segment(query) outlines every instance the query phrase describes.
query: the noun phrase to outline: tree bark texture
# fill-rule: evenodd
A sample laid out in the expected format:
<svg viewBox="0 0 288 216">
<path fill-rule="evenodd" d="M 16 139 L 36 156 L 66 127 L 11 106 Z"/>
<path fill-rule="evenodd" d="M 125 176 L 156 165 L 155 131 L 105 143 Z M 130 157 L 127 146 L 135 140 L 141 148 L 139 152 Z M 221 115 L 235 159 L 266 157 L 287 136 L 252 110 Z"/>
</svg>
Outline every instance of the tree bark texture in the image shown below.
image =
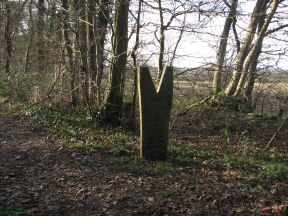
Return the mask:
<svg viewBox="0 0 288 216">
<path fill-rule="evenodd" d="M 28 23 L 29 31 L 29 40 L 26 53 L 25 60 L 25 72 L 26 74 L 30 72 L 32 67 L 31 54 L 31 53 L 33 46 L 35 38 L 35 27 L 33 15 L 33 6 L 32 1 L 29 5 L 29 25 Z"/>
<path fill-rule="evenodd" d="M 246 86 L 245 91 L 244 97 L 246 98 L 247 107 L 251 109 L 252 111 L 253 107 L 253 94 L 254 86 L 257 75 L 257 70 L 258 60 L 260 55 L 262 51 L 262 42 L 264 41 L 260 41 L 259 45 L 256 50 L 254 58 L 250 63 L 248 74 L 248 81 Z M 265 22 L 265 16 L 263 15 L 260 20 L 258 26 L 258 35 L 261 30 Z"/>
<path fill-rule="evenodd" d="M 246 58 L 250 48 L 256 31 L 260 16 L 262 15 L 263 11 L 270 0 L 257 0 L 256 4 L 252 13 L 250 22 L 249 26 L 247 30 L 246 36 L 242 45 L 236 57 L 236 63 L 235 63 L 231 79 L 226 89 L 225 90 L 225 94 L 228 96 L 232 96 L 234 93 L 238 84 L 241 74 L 243 67 L 244 62 Z"/>
<path fill-rule="evenodd" d="M 97 32 L 96 25 L 96 9 L 97 1 L 95 0 L 88 0 L 88 9 L 87 13 L 88 23 L 88 50 L 89 56 L 88 61 L 89 59 L 89 71 L 91 83 L 91 93 L 90 98 L 91 96 L 91 101 L 94 105 L 96 98 L 96 72 L 97 74 L 96 67 L 96 30 Z"/>
<path fill-rule="evenodd" d="M 39 0 L 38 3 L 37 26 L 37 39 L 38 57 L 38 72 L 43 73 L 45 73 L 47 68 L 46 61 L 46 43 L 45 36 L 46 38 L 45 25 L 45 0 Z"/>
<path fill-rule="evenodd" d="M 125 74 L 127 58 L 128 34 L 128 19 L 129 1 L 125 0 L 119 0 L 115 2 L 114 34 L 113 41 L 113 55 L 111 61 L 109 83 L 109 91 L 104 105 L 103 120 L 106 124 L 107 123 L 114 125 L 119 125 L 121 121 L 121 115 L 123 100 L 123 94 Z"/>
<path fill-rule="evenodd" d="M 104 69 L 104 60 L 105 62 L 104 51 L 105 41 L 107 34 L 107 29 L 109 21 L 109 15 L 110 11 L 109 10 L 110 4 L 109 0 L 99 0 L 98 11 L 97 9 L 96 26 L 97 31 L 96 34 L 96 83 L 96 87 L 97 103 L 100 104 L 101 102 L 102 96 L 101 98 L 102 92 L 101 85 Z"/>
<path fill-rule="evenodd" d="M 133 130 L 137 129 L 136 128 L 136 119 L 137 93 L 138 95 L 137 86 L 138 79 L 137 60 L 137 53 L 136 53 L 139 46 L 140 34 L 140 22 L 141 16 L 142 0 L 139 0 L 138 8 L 137 17 L 136 37 L 134 46 L 132 51 L 131 56 L 133 60 L 133 73 L 134 77 L 133 84 L 133 90 L 132 109 L 132 115 L 131 122 Z"/>
<path fill-rule="evenodd" d="M 79 90 L 77 86 L 78 78 L 77 70 L 75 65 L 76 63 L 75 59 L 75 55 L 73 47 L 73 40 L 71 36 L 71 27 L 69 23 L 70 17 L 69 13 L 71 12 L 71 8 L 73 8 L 71 4 L 69 4 L 69 0 L 62 0 L 62 6 L 64 10 L 64 14 L 63 27 L 64 33 L 65 47 L 67 52 L 68 60 L 68 65 L 69 71 L 71 75 L 70 88 L 71 93 L 72 105 L 73 107 L 77 107 L 79 103 Z"/>
<path fill-rule="evenodd" d="M 11 63 L 13 52 L 13 39 L 12 20 L 12 13 L 9 1 L 5 1 L 6 19 L 5 31 L 4 33 L 6 45 L 6 50 L 7 54 L 6 55 L 5 70 L 6 74 L 10 75 L 11 73 Z"/>
<path fill-rule="evenodd" d="M 265 34 L 272 19 L 278 7 L 279 2 L 277 1 L 279 0 L 273 0 L 272 3 L 272 7 L 270 12 L 267 16 L 264 22 L 262 27 L 261 27 L 257 37 L 250 50 L 246 58 L 246 60 L 244 66 L 242 70 L 241 76 L 237 85 L 237 87 L 235 91 L 234 96 L 239 96 L 243 87 L 245 83 L 246 77 L 248 73 L 248 71 L 250 67 L 251 62 L 254 61 L 255 57 L 255 56 L 258 52 L 262 45 L 265 35 Z M 267 8 L 266 10 L 263 10 L 263 13 L 266 13 Z M 263 18 L 264 14 L 262 17 Z M 261 16 L 260 19 L 261 21 Z"/>
<path fill-rule="evenodd" d="M 226 51 L 228 38 L 232 23 L 233 23 L 236 18 L 236 14 L 237 10 L 238 0 L 233 0 L 230 9 L 228 16 L 225 21 L 223 31 L 220 38 L 220 42 L 218 50 L 217 57 L 216 70 L 213 76 L 213 80 L 212 87 L 213 93 L 216 94 L 222 90 L 221 78 Z"/>
<path fill-rule="evenodd" d="M 160 49 L 158 61 L 158 68 L 157 81 L 159 81 L 161 79 L 163 71 L 164 64 L 163 63 L 164 56 L 165 42 L 165 36 L 164 32 L 165 30 L 163 16 L 162 6 L 161 1 L 163 0 L 157 0 L 158 4 L 158 8 L 160 21 L 160 32 L 159 41 Z"/>
<path fill-rule="evenodd" d="M 77 4 L 76 5 L 76 10 L 78 13 L 78 23 L 79 21 L 78 28 L 78 44 L 80 52 L 81 64 L 81 77 L 83 77 L 82 82 L 83 80 L 82 85 L 84 100 L 84 102 L 88 108 L 89 110 L 90 108 L 90 97 L 89 93 L 90 85 L 90 74 L 88 62 L 88 34 L 87 13 L 87 6 L 86 1 L 82 0 L 76 0 Z"/>
</svg>

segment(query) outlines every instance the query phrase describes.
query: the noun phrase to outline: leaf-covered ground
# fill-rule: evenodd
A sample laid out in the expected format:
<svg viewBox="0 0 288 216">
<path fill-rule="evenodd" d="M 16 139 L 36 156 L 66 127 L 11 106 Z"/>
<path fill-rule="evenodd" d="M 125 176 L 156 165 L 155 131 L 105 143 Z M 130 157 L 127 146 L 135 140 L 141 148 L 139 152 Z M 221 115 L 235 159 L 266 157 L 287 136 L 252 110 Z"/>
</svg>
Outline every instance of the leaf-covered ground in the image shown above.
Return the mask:
<svg viewBox="0 0 288 216">
<path fill-rule="evenodd" d="M 253 132 L 253 137 L 249 135 L 250 128 L 245 126 L 240 134 L 236 134 L 233 130 L 233 122 L 224 122 L 220 128 L 212 128 L 207 116 L 207 125 L 194 119 L 194 123 L 182 121 L 174 126 L 169 151 L 169 159 L 165 162 L 157 162 L 141 161 L 136 157 L 137 153 L 138 137 L 121 129 L 96 128 L 83 118 L 61 113 L 56 110 L 46 110 L 40 112 L 30 111 L 13 116 L 5 111 L 0 112 L 0 215 L 90 215 L 275 215 L 288 215 L 288 176 L 287 153 L 287 125 L 282 131 L 269 150 L 264 150 L 265 136 L 270 137 L 275 132 L 277 123 L 268 128 L 272 123 L 268 121 L 267 131 Z"/>
</svg>

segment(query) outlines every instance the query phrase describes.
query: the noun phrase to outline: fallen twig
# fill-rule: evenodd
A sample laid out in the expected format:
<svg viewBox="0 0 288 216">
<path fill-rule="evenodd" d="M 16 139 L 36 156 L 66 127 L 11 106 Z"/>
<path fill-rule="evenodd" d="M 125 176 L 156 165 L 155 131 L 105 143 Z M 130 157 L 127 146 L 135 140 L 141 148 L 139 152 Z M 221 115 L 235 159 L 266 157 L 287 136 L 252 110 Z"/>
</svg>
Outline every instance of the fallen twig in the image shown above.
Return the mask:
<svg viewBox="0 0 288 216">
<path fill-rule="evenodd" d="M 286 117 L 278 128 L 277 130 L 270 140 L 266 146 L 265 150 L 266 149 L 268 149 L 269 148 L 271 144 L 279 133 L 280 131 L 281 130 L 288 119 L 288 117 Z"/>
<path fill-rule="evenodd" d="M 176 117 L 184 116 L 185 115 L 193 108 L 202 104 L 206 102 L 212 98 L 212 96 L 209 96 L 207 97 L 203 100 L 199 102 L 195 103 L 191 105 L 184 111 L 177 114 Z"/>
<path fill-rule="evenodd" d="M 170 122 L 169 131 L 171 130 L 173 126 L 175 121 L 176 121 L 177 117 L 180 117 L 185 115 L 193 108 L 202 104 L 206 102 L 212 98 L 212 96 L 209 96 L 207 97 L 203 100 L 199 102 L 195 103 L 191 105 L 184 111 L 177 114 L 172 118 Z"/>
</svg>

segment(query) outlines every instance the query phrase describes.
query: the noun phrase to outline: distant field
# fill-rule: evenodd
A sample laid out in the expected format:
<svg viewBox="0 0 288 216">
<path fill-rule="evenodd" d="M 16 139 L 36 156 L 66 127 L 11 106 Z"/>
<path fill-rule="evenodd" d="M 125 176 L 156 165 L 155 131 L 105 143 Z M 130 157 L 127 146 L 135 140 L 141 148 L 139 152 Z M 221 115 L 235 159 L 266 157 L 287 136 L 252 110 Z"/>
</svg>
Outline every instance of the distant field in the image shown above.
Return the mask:
<svg viewBox="0 0 288 216">
<path fill-rule="evenodd" d="M 274 115 L 278 113 L 280 108 L 287 107 L 288 97 L 288 82 L 284 82 L 274 83 L 273 82 L 267 83 L 261 83 L 257 82 L 259 83 L 255 83 L 255 88 L 254 95 L 256 106 L 256 112 L 270 114 Z M 189 81 L 180 81 L 174 81 L 174 95 L 177 99 L 182 100 L 183 98 L 193 101 L 198 101 L 202 99 L 208 95 L 211 91 L 211 83 L 207 81 L 195 81 L 193 82 Z"/>
<path fill-rule="evenodd" d="M 288 81 L 286 82 L 285 80 L 281 82 L 272 81 L 264 83 L 258 82 L 255 83 L 255 87 L 254 96 L 256 107 L 256 112 L 270 114 L 274 115 L 279 113 L 280 108 L 288 106 L 287 102 L 288 100 Z M 202 79 L 190 77 L 183 81 L 184 78 L 174 80 L 174 105 L 179 103 L 188 105 L 192 103 L 197 102 L 203 99 L 209 95 L 211 91 L 211 81 L 206 81 Z M 126 84 L 126 96 L 131 99 L 133 86 L 133 81 L 129 80 Z M 280 79 L 274 79 L 279 80 Z"/>
<path fill-rule="evenodd" d="M 183 88 L 189 88 L 189 87 L 197 85 L 198 86 L 207 86 L 207 87 L 211 85 L 211 82 L 207 81 L 185 81 L 181 80 L 183 81 L 174 81 L 174 85 Z M 267 89 L 272 87 L 275 88 L 279 88 L 280 90 L 284 90 L 288 91 L 288 82 L 283 82 L 275 83 L 271 82 L 267 83 L 262 83 L 256 82 L 255 85 L 256 88 L 262 87 L 263 88 L 267 88 Z"/>
</svg>

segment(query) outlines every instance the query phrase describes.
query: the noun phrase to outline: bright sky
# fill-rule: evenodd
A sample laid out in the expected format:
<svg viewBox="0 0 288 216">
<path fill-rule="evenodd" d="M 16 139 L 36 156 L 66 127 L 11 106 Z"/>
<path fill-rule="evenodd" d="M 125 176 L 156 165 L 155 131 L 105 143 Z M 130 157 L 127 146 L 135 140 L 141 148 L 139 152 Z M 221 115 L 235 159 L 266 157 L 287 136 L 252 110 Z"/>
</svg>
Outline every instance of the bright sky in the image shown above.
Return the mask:
<svg viewBox="0 0 288 216">
<path fill-rule="evenodd" d="M 208 22 L 206 28 L 201 30 L 205 33 L 187 33 L 183 34 L 183 37 L 179 44 L 177 51 L 178 58 L 174 62 L 174 66 L 181 67 L 196 67 L 200 65 L 211 63 L 215 63 L 216 59 L 216 55 L 219 39 L 225 20 L 225 15 L 222 17 L 218 16 L 217 18 L 213 18 L 211 22 Z M 156 23 L 159 24 L 159 18 L 157 10 L 153 10 L 146 7 L 149 11 L 142 16 L 142 25 L 144 22 L 147 26 L 141 29 L 141 40 L 144 44 L 142 49 L 140 49 L 140 54 L 144 59 L 150 58 L 149 64 L 157 65 L 157 61 L 159 49 L 157 40 L 155 38 L 154 34 L 156 27 L 152 24 Z M 264 41 L 264 52 L 268 50 L 270 51 L 275 50 L 275 51 L 275 55 L 268 58 L 264 55 L 261 56 L 263 64 L 275 66 L 277 61 L 278 66 L 284 69 L 288 69 L 288 58 L 287 54 L 279 57 L 276 53 L 281 52 L 283 48 L 287 47 L 288 34 L 280 34 L 280 32 L 275 35 L 271 35 L 279 37 L 277 39 L 273 38 L 266 38 Z M 237 24 L 237 29 L 241 40 L 245 34 L 245 29 L 250 18 L 249 16 L 255 4 L 255 0 L 248 1 L 246 0 L 239 0 L 239 4 L 242 9 L 241 14 L 247 15 L 239 17 Z M 179 35 L 179 31 L 170 30 L 165 32 L 166 42 L 165 50 L 168 51 L 174 50 L 175 45 Z M 195 27 L 202 23 L 199 22 L 198 12 L 193 14 L 187 14 L 185 23 Z M 227 57 L 231 56 L 231 47 L 235 45 L 233 38 L 234 38 L 231 30 L 230 37 L 230 46 L 228 49 Z M 184 16 L 179 16 L 178 22 L 173 22 L 171 26 L 180 26 L 184 19 Z M 130 43 L 130 47 L 133 47 L 135 39 L 132 36 Z M 164 24 L 168 22 L 167 21 L 170 17 L 170 15 L 165 18 Z M 286 19 L 281 23 L 288 22 L 288 17 L 286 12 Z M 166 54 L 166 60 L 172 56 L 171 54 Z M 200 20 L 202 22 L 205 16 L 200 16 Z M 163 7 L 168 7 L 172 7 L 165 5 Z M 154 6 L 158 7 L 155 3 Z M 194 29 L 198 31 L 200 29 Z"/>
</svg>

